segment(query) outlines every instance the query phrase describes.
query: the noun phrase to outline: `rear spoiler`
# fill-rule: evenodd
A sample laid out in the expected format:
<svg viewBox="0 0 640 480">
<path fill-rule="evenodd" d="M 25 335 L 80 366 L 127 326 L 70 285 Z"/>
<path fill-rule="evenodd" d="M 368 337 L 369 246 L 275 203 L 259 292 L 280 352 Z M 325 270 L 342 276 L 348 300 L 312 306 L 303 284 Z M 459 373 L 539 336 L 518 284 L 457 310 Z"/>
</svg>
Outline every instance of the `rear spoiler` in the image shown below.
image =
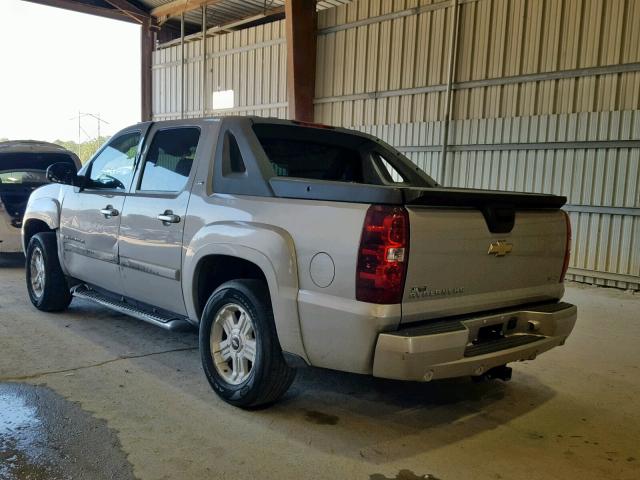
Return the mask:
<svg viewBox="0 0 640 480">
<path fill-rule="evenodd" d="M 405 205 L 426 206 L 444 206 L 481 208 L 492 205 L 499 205 L 516 209 L 559 209 L 567 202 L 566 197 L 547 194 L 468 189 L 440 188 L 408 188 L 403 190 Z"/>
<path fill-rule="evenodd" d="M 276 197 L 363 203 L 417 206 L 482 208 L 488 205 L 499 205 L 516 209 L 560 209 L 566 202 L 566 197 L 544 194 L 468 189 L 409 187 L 398 185 L 376 185 L 283 177 L 272 177 L 269 181 L 270 187 Z"/>
<path fill-rule="evenodd" d="M 515 222 L 515 214 L 517 210 L 539 210 L 543 209 L 554 210 L 560 209 L 567 201 L 566 197 L 547 194 L 540 194 L 484 190 L 432 188 L 434 189 L 407 189 L 404 192 L 406 206 L 454 207 L 475 208 L 480 210 L 483 214 L 489 230 L 493 233 L 507 233 L 512 230 Z"/>
<path fill-rule="evenodd" d="M 545 194 L 466 189 L 409 187 L 397 186 L 384 186 L 317 180 L 276 177 L 271 177 L 269 184 L 275 197 L 374 204 L 401 205 L 419 207 L 450 207 L 479 209 L 483 214 L 489 229 L 492 233 L 509 233 L 515 224 L 515 211 L 520 210 L 557 210 L 566 203 L 567 197 Z"/>
</svg>

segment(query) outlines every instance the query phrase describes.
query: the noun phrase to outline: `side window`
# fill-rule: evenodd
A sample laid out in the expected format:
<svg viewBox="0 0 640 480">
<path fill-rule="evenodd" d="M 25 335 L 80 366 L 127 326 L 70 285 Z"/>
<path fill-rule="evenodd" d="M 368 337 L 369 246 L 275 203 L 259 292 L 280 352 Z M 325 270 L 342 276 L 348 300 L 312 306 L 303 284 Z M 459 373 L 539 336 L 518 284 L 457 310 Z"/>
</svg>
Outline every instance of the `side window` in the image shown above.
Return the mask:
<svg viewBox="0 0 640 480">
<path fill-rule="evenodd" d="M 242 173 L 246 172 L 246 169 L 242 155 L 235 136 L 229 132 L 224 133 L 223 148 L 223 160 L 222 171 L 225 176 L 236 173 Z"/>
<path fill-rule="evenodd" d="M 200 129 L 193 127 L 175 128 L 159 131 L 154 135 L 153 140 L 146 155 L 139 191 L 180 192 L 185 186 L 193 164 L 200 135 Z"/>
<path fill-rule="evenodd" d="M 139 132 L 129 132 L 121 135 L 111 140 L 108 144 L 91 163 L 90 172 L 90 179 L 95 187 L 118 190 L 127 190 L 133 177 L 134 164 L 138 149 L 141 133 Z"/>
</svg>

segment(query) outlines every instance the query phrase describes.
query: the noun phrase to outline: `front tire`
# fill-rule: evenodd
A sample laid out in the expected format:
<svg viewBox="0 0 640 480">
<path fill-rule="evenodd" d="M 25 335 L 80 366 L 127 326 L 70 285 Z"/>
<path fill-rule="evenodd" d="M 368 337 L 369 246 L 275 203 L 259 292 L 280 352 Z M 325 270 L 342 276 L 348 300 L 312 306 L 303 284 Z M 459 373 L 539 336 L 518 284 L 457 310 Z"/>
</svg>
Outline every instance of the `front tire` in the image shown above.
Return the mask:
<svg viewBox="0 0 640 480">
<path fill-rule="evenodd" d="M 66 278 L 61 268 L 58 257 L 56 236 L 55 232 L 41 232 L 32 237 L 27 248 L 26 259 L 26 280 L 29 297 L 33 305 L 40 310 L 50 312 L 61 311 L 67 308 L 72 299 Z"/>
<path fill-rule="evenodd" d="M 210 297 L 204 309 L 200 326 L 199 342 L 202 364 L 208 381 L 216 393 L 228 403 L 241 408 L 253 408 L 274 402 L 285 393 L 293 381 L 296 371 L 286 364 L 277 336 L 268 290 L 264 282 L 257 280 L 235 280 L 223 284 Z"/>
</svg>

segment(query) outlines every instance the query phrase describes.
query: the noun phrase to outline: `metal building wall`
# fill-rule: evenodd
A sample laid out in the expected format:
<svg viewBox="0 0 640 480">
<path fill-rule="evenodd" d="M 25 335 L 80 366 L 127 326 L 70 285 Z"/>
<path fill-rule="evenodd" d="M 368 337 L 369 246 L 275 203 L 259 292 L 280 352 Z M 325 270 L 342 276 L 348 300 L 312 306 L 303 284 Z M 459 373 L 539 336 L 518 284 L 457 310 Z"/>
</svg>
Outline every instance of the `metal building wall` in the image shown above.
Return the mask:
<svg viewBox="0 0 640 480">
<path fill-rule="evenodd" d="M 566 195 L 574 229 L 570 277 L 581 281 L 635 289 L 640 289 L 640 36 L 640 0 L 458 0 L 458 34 L 446 163 L 441 160 L 454 6 L 454 0 L 354 0 L 348 4 L 319 12 L 315 111 L 317 121 L 371 132 L 397 147 L 445 185 L 556 193 Z M 207 39 L 207 85 L 203 91 L 201 41 L 186 43 L 184 116 L 201 116 L 205 97 L 204 115 L 253 114 L 287 118 L 285 23 L 281 21 Z M 180 118 L 181 112 L 181 47 L 177 45 L 154 52 L 154 119 Z M 237 107 L 222 111 L 211 111 L 211 91 L 234 89 Z"/>
<path fill-rule="evenodd" d="M 577 280 L 625 288 L 640 289 L 640 74 L 640 0 L 460 0 L 457 55 L 453 86 L 453 104 L 445 168 L 441 162 L 454 1 L 356 0 L 347 5 L 320 12 L 316 94 L 316 121 L 368 131 L 397 147 L 444 185 L 566 194 L 574 232 L 570 276 Z"/>
<path fill-rule="evenodd" d="M 184 112 L 184 118 L 219 115 L 256 115 L 286 118 L 288 114 L 286 92 L 286 45 L 284 20 L 205 39 L 207 74 L 203 76 L 203 43 L 199 40 L 184 43 L 184 93 L 182 93 L 182 45 L 178 44 L 165 48 L 160 48 L 153 52 L 153 120 L 179 119 Z M 230 109 L 212 110 L 212 91 L 234 90 L 235 107 Z"/>
<path fill-rule="evenodd" d="M 459 0 L 460 15 L 455 82 L 454 118 L 491 118 L 591 111 L 634 110 L 640 105 L 640 2 L 636 0 Z M 373 125 L 439 120 L 444 119 L 453 1 L 411 0 L 356 0 L 348 4 L 319 13 L 316 115 L 319 120 L 344 125 Z"/>
</svg>

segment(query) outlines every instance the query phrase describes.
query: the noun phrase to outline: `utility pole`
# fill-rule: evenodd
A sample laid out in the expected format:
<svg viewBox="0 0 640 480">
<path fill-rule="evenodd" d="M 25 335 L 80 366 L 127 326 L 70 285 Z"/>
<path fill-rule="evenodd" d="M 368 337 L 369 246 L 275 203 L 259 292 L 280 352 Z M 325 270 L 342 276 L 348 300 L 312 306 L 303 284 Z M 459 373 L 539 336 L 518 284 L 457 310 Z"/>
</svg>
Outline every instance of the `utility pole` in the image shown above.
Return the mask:
<svg viewBox="0 0 640 480">
<path fill-rule="evenodd" d="M 102 123 L 107 124 L 111 124 L 107 121 L 102 119 L 99 113 L 95 114 L 91 113 L 84 113 L 81 115 L 85 116 L 89 116 L 95 118 L 97 121 L 97 132 L 98 140 L 100 139 L 101 125 Z"/>
<path fill-rule="evenodd" d="M 82 112 L 78 111 L 78 134 L 77 153 L 78 157 L 80 157 L 80 153 L 81 133 L 81 113 Z"/>
<path fill-rule="evenodd" d="M 89 116 L 95 118 L 97 121 L 97 135 L 98 141 L 100 140 L 101 130 L 101 123 L 107 124 L 111 123 L 102 119 L 99 113 L 95 114 L 87 112 L 78 111 L 78 116 L 70 119 L 71 120 L 78 119 L 78 155 L 80 154 L 80 150 L 81 136 L 83 130 L 81 125 L 81 121 L 83 117 Z M 86 131 L 87 138 L 90 138 Z"/>
</svg>

